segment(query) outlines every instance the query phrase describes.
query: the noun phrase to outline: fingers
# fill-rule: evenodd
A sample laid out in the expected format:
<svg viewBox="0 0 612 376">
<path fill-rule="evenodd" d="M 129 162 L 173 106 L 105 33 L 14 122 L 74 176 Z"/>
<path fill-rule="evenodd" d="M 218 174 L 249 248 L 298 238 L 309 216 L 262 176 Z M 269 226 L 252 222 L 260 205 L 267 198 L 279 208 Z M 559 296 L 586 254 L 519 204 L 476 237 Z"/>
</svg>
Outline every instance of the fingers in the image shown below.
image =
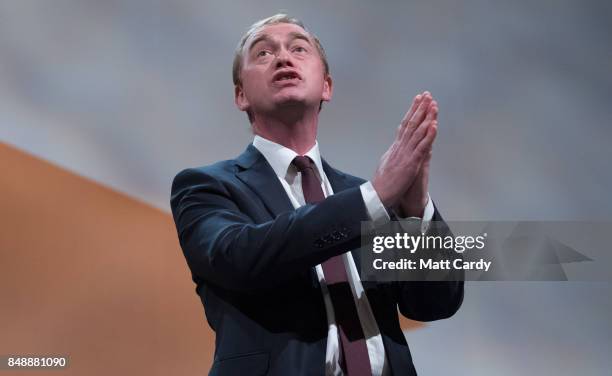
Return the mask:
<svg viewBox="0 0 612 376">
<path fill-rule="evenodd" d="M 411 160 L 419 166 L 423 163 L 429 160 L 434 140 L 437 134 L 437 130 L 438 104 L 432 97 L 430 93 L 426 91 L 422 94 L 420 102 L 414 101 L 413 106 L 407 115 L 412 114 L 404 127 L 401 139 L 398 140 L 401 147 L 407 155 L 411 155 Z M 418 106 L 414 107 L 417 102 Z"/>
<path fill-rule="evenodd" d="M 423 93 L 423 98 L 418 107 L 409 120 L 408 123 L 412 128 L 415 128 L 422 122 L 432 100 L 431 94 L 427 91 Z"/>
<path fill-rule="evenodd" d="M 434 100 L 432 100 L 429 107 L 427 111 L 427 115 L 425 119 L 425 121 L 430 121 L 437 120 L 438 110 L 437 102 Z"/>
<path fill-rule="evenodd" d="M 427 109 L 425 118 L 418 127 L 422 127 L 423 125 L 428 126 L 431 122 L 436 121 L 437 121 L 438 109 L 437 103 L 433 98 Z"/>
<path fill-rule="evenodd" d="M 418 125 L 418 123 L 413 123 L 418 119 L 414 117 L 418 109 L 422 109 L 422 104 L 426 99 L 430 102 L 432 98 L 430 92 L 426 91 L 414 97 L 410 110 L 404 115 L 404 116 L 398 128 L 398 136 L 405 132 L 406 128 L 412 126 L 412 128 L 416 128 Z M 425 110 L 427 107 L 425 104 Z"/>
<path fill-rule="evenodd" d="M 402 136 L 400 135 L 404 132 L 409 120 L 413 115 L 422 100 L 424 92 L 415 96 L 412 103 L 410 108 L 406 113 L 401 121 L 399 126 L 398 127 L 398 138 Z"/>
<path fill-rule="evenodd" d="M 432 95 L 427 91 L 422 94 L 422 99 L 412 115 L 405 124 L 404 129 L 401 135 L 405 142 L 408 142 L 408 139 L 410 139 L 415 131 L 424 120 L 425 116 L 427 113 L 432 100 Z"/>
<path fill-rule="evenodd" d="M 431 157 L 432 147 L 437 134 L 437 120 L 434 120 L 429 127 L 427 127 L 425 136 L 420 140 L 415 149 L 415 153 L 417 158 L 423 161 L 427 160 Z"/>
<path fill-rule="evenodd" d="M 427 92 L 420 94 L 419 94 L 415 97 L 412 103 L 411 107 L 402 120 L 403 124 L 407 123 L 413 115 L 417 108 L 420 104 L 422 100 L 424 95 Z"/>
<path fill-rule="evenodd" d="M 437 111 L 438 111 L 436 102 L 432 101 L 428 107 L 426 116 L 413 132 L 407 140 L 408 146 L 410 149 L 414 149 L 421 141 L 426 135 L 433 122 L 437 122 Z"/>
</svg>

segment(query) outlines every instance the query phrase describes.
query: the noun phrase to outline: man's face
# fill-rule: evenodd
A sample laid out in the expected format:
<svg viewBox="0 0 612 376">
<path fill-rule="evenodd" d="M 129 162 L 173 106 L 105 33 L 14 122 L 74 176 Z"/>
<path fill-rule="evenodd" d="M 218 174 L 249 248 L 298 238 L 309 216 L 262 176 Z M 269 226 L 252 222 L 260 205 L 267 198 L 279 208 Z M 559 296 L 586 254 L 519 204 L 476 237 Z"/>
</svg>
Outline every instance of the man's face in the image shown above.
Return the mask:
<svg viewBox="0 0 612 376">
<path fill-rule="evenodd" d="M 314 41 L 307 32 L 298 25 L 282 23 L 274 25 L 265 26 L 246 41 L 243 53 L 243 59 L 241 75 L 241 84 L 235 88 L 235 98 L 236 104 L 240 110 L 255 113 L 269 113 L 293 106 L 319 106 L 320 100 L 329 101 L 331 97 L 332 78 L 325 76 L 324 66 Z"/>
</svg>

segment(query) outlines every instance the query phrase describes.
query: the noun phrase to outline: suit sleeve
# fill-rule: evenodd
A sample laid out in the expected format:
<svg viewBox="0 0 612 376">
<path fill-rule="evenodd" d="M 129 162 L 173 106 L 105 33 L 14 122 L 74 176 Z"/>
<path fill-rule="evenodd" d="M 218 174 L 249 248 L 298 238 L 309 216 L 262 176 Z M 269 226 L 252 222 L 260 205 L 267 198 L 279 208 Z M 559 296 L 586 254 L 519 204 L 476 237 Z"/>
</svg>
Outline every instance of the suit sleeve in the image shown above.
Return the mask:
<svg viewBox="0 0 612 376">
<path fill-rule="evenodd" d="M 172 182 L 171 207 L 181 247 L 191 271 L 194 276 L 227 289 L 245 291 L 276 286 L 333 256 L 359 246 L 360 240 L 360 221 L 368 220 L 359 187 L 351 188 L 333 195 L 314 205 L 308 205 L 281 214 L 273 220 L 263 223 L 255 223 L 239 209 L 223 182 L 210 174 L 198 169 L 188 169 L 180 172 Z"/>
<path fill-rule="evenodd" d="M 401 314 L 408 318 L 419 321 L 431 321 L 451 317 L 460 307 L 462 303 L 464 295 L 464 271 L 452 270 L 443 281 L 399 281 L 394 284 L 398 307 Z M 444 221 L 434 204 L 434 214 L 432 220 L 436 226 L 431 226 L 426 235 L 452 236 L 452 233 Z"/>
</svg>

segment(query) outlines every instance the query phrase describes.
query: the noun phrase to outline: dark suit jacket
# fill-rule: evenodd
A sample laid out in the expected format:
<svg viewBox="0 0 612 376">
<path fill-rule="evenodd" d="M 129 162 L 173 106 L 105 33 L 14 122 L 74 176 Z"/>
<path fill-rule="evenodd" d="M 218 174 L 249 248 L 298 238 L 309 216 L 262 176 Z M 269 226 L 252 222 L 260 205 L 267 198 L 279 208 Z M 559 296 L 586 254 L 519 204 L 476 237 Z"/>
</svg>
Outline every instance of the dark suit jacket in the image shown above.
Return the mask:
<svg viewBox="0 0 612 376">
<path fill-rule="evenodd" d="M 316 205 L 307 205 L 295 210 L 273 170 L 261 153 L 251 144 L 237 159 L 224 161 L 204 167 L 183 170 L 175 178 L 172 185 L 171 206 L 181 246 L 190 269 L 209 324 L 216 333 L 216 347 L 210 375 L 324 375 L 324 369 L 328 327 L 324 304 L 314 267 L 330 257 L 360 247 L 360 222 L 369 220 L 359 187 L 365 180 L 335 170 L 323 161 L 324 170 L 335 193 Z M 435 320 L 449 317 L 457 311 L 463 299 L 463 282 L 406 282 L 380 283 L 363 281 L 363 285 L 381 333 L 390 369 L 394 375 L 416 375 L 411 355 L 399 324 L 397 309 L 406 317 L 421 321 Z M 352 251 L 356 264 L 359 269 L 359 252 Z M 442 220 L 436 209 L 435 220 Z"/>
</svg>

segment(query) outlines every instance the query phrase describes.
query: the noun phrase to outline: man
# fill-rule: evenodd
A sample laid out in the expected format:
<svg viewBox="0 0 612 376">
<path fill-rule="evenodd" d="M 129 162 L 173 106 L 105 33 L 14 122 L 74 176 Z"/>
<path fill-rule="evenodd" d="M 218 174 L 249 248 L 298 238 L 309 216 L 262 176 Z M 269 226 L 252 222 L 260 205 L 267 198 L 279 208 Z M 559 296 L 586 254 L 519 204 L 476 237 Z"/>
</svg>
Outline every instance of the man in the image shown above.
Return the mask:
<svg viewBox="0 0 612 376">
<path fill-rule="evenodd" d="M 428 92 L 418 95 L 398 128 L 396 138 L 382 158 L 371 182 L 348 175 L 333 168 L 320 157 L 316 136 L 321 103 L 332 98 L 332 82 L 324 51 L 318 39 L 298 20 L 279 14 L 255 23 L 242 39 L 236 52 L 233 74 L 236 106 L 248 115 L 255 137 L 244 153 L 235 159 L 203 167 L 184 170 L 176 176 L 172 186 L 171 206 L 180 242 L 203 304 L 208 322 L 216 333 L 216 347 L 210 375 L 416 375 L 406 341 L 400 328 L 397 311 L 412 319 L 426 321 L 451 317 L 463 300 L 463 282 L 408 282 L 380 283 L 361 281 L 358 269 L 361 221 L 387 222 L 398 217 L 416 217 L 442 221 L 428 194 L 429 162 L 437 128 L 437 104 Z"/>
</svg>

